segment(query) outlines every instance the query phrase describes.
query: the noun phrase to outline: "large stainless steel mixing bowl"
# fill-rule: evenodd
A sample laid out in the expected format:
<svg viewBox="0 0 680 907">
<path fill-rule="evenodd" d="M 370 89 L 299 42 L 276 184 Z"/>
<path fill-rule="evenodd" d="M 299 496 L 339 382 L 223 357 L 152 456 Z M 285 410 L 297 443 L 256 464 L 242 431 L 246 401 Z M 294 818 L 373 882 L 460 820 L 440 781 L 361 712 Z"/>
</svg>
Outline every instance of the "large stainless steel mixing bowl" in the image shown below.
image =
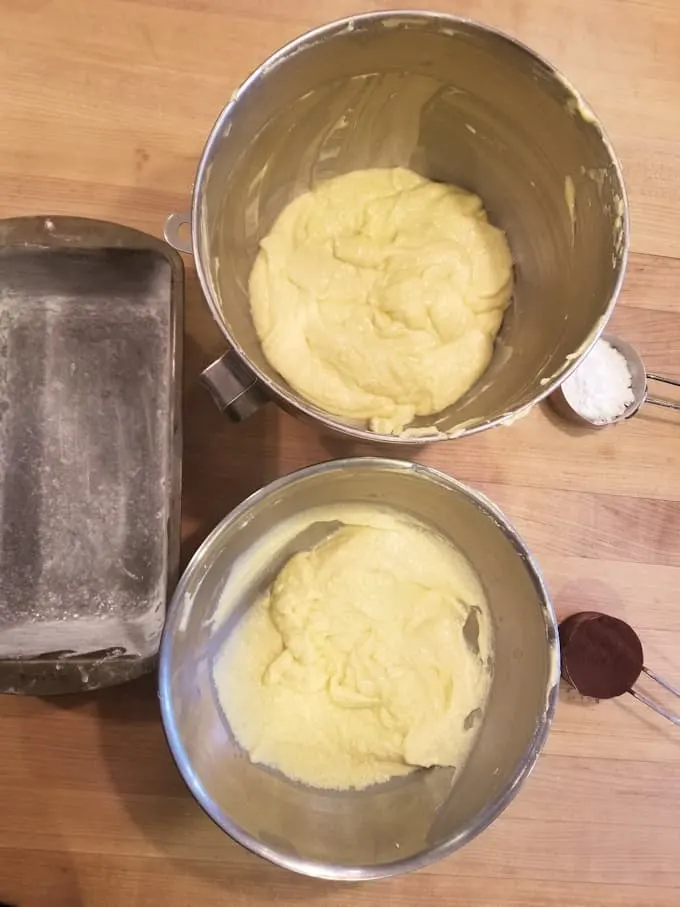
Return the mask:
<svg viewBox="0 0 680 907">
<path fill-rule="evenodd" d="M 265 396 L 337 430 L 366 439 L 421 444 L 424 438 L 374 435 L 363 425 L 332 416 L 301 398 L 266 362 L 250 317 L 247 281 L 259 245 L 285 204 L 318 181 L 358 168 L 405 165 L 431 178 L 458 184 L 481 195 L 492 220 L 507 232 L 516 264 L 515 300 L 507 314 L 491 366 L 468 394 L 441 414 L 416 420 L 413 427 L 435 425 L 441 437 L 470 434 L 514 417 L 555 389 L 599 336 L 615 302 L 624 272 L 628 242 L 627 204 L 619 163 L 598 121 L 575 89 L 549 64 L 507 36 L 472 22 L 429 12 L 378 12 L 354 17 L 311 31 L 276 52 L 236 91 L 209 135 L 196 175 L 191 216 L 192 244 L 199 278 L 213 314 L 233 352 L 206 372 L 213 390 L 237 416 L 246 415 Z M 178 227 L 189 215 L 173 215 L 166 226 L 166 239 L 181 248 Z"/>
<path fill-rule="evenodd" d="M 486 827 L 509 802 L 533 766 L 545 739 L 554 709 L 559 678 L 558 636 L 551 602 L 531 556 L 503 515 L 487 499 L 443 474 L 419 465 L 385 459 L 350 459 L 310 467 L 275 482 L 253 495 L 219 524 L 197 552 L 177 588 L 165 628 L 160 655 L 160 695 L 163 720 L 170 747 L 185 781 L 201 805 L 221 828 L 252 851 L 289 869 L 323 878 L 353 880 L 385 876 L 421 867 L 459 848 Z M 451 539 L 475 566 L 484 583 L 493 620 L 495 640 L 494 674 L 488 707 L 470 757 L 458 774 L 448 767 L 425 770 L 361 791 L 334 792 L 308 788 L 249 760 L 233 740 L 212 682 L 211 661 L 236 620 L 212 621 L 228 576 L 234 589 L 256 586 L 267 564 L 254 568 L 253 548 L 283 520 L 310 508 L 350 501 L 386 504 L 414 515 Z M 248 606 L 246 594 L 234 616 Z"/>
</svg>

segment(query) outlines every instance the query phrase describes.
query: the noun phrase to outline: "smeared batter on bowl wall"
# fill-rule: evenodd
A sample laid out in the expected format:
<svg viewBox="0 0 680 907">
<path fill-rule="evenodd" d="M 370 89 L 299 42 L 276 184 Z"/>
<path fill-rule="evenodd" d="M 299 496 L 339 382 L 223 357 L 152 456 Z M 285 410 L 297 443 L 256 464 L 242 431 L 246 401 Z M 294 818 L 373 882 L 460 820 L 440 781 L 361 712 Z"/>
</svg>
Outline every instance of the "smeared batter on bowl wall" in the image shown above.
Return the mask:
<svg viewBox="0 0 680 907">
<path fill-rule="evenodd" d="M 292 556 L 263 597 L 245 613 L 215 660 L 214 677 L 220 702 L 236 738 L 253 760 L 277 768 L 292 778 L 319 788 L 362 788 L 425 765 L 462 765 L 473 744 L 490 687 L 491 630 L 488 610 L 481 583 L 467 560 L 448 542 L 420 524 L 392 512 L 349 505 L 340 528 L 313 549 Z"/>
<path fill-rule="evenodd" d="M 262 245 L 250 276 L 249 292 L 254 323 L 267 360 L 299 394 L 333 415 L 366 421 L 375 432 L 398 434 L 416 417 L 436 414 L 460 398 L 482 374 L 491 360 L 494 341 L 512 293 L 512 258 L 504 233 L 489 223 L 480 198 L 448 184 L 435 183 L 403 168 L 358 170 L 327 181 L 294 200 L 283 210 Z"/>
</svg>

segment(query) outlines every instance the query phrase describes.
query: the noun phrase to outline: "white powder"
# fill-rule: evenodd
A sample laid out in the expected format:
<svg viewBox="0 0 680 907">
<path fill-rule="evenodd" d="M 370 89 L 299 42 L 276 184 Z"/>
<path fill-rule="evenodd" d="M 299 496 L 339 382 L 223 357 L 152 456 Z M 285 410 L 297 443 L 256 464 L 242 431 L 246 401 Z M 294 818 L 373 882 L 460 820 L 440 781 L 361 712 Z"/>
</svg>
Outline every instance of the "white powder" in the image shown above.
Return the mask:
<svg viewBox="0 0 680 907">
<path fill-rule="evenodd" d="M 590 421 L 600 423 L 610 422 L 622 415 L 635 400 L 631 387 L 631 376 L 625 357 L 605 340 L 599 340 L 575 372 L 563 383 L 562 388 L 565 398 L 575 411 Z"/>
</svg>

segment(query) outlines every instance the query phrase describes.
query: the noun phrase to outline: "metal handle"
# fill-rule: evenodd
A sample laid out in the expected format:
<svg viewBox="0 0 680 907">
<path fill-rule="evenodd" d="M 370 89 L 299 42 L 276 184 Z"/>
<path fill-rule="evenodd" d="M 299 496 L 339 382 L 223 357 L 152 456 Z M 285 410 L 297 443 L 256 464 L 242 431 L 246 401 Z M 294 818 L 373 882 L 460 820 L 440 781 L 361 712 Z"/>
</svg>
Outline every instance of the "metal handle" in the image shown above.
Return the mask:
<svg viewBox="0 0 680 907">
<path fill-rule="evenodd" d="M 680 403 L 655 397 L 647 396 L 646 395 L 645 402 L 656 405 L 676 410 L 680 410 Z M 676 387 L 680 387 L 680 381 L 668 378 L 655 374 L 647 373 L 646 377 L 647 379 L 670 385 Z"/>
<path fill-rule="evenodd" d="M 680 387 L 680 380 L 671 379 L 666 377 L 660 376 L 656 374 L 650 373 L 646 374 L 647 379 L 652 380 L 671 385 L 676 387 Z"/>
<path fill-rule="evenodd" d="M 655 405 L 676 410 L 680 410 L 680 403 L 678 403 L 658 398 L 648 396 L 645 398 L 645 402 Z"/>
<path fill-rule="evenodd" d="M 243 421 L 268 402 L 268 397 L 255 377 L 234 351 L 230 350 L 204 370 L 200 377 L 219 409 L 236 422 Z"/>
<path fill-rule="evenodd" d="M 170 214 L 167 218 L 164 225 L 164 237 L 167 243 L 180 252 L 192 253 L 191 230 L 191 218 L 189 212 L 184 212 Z M 180 235 L 181 228 L 188 225 L 189 229 L 189 235 L 186 239 Z"/>
<path fill-rule="evenodd" d="M 680 716 L 669 711 L 644 694 L 632 688 L 628 692 L 635 698 L 677 726 L 680 726 Z M 662 678 L 653 671 L 644 665 L 642 671 L 659 684 L 666 690 L 676 697 L 680 698 L 680 691 Z"/>
</svg>

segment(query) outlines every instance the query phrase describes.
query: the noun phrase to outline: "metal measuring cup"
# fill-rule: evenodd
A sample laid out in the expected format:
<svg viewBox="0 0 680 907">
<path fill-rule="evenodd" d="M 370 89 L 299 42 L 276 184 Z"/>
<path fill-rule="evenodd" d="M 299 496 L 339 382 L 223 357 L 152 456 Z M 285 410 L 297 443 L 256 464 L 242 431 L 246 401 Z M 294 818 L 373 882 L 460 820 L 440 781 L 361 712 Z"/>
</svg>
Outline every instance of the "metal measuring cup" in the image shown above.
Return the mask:
<svg viewBox="0 0 680 907">
<path fill-rule="evenodd" d="M 625 358 L 631 378 L 631 388 L 634 400 L 621 414 L 607 421 L 594 421 L 583 415 L 572 406 L 563 391 L 562 385 L 549 396 L 550 403 L 559 414 L 573 422 L 584 426 L 601 428 L 627 419 L 636 414 L 643 404 L 647 403 L 680 411 L 680 403 L 649 395 L 648 384 L 649 380 L 680 387 L 680 381 L 647 372 L 641 356 L 631 344 L 611 334 L 603 334 L 601 339 L 607 342 Z"/>
<path fill-rule="evenodd" d="M 559 634 L 561 646 L 561 672 L 564 679 L 582 695 L 598 699 L 611 699 L 627 693 L 674 724 L 680 727 L 680 714 L 671 711 L 635 687 L 643 673 L 676 698 L 680 699 L 680 691 L 645 665 L 643 648 L 639 636 L 628 624 L 617 618 L 598 612 L 583 611 L 572 615 L 559 624 Z"/>
</svg>

